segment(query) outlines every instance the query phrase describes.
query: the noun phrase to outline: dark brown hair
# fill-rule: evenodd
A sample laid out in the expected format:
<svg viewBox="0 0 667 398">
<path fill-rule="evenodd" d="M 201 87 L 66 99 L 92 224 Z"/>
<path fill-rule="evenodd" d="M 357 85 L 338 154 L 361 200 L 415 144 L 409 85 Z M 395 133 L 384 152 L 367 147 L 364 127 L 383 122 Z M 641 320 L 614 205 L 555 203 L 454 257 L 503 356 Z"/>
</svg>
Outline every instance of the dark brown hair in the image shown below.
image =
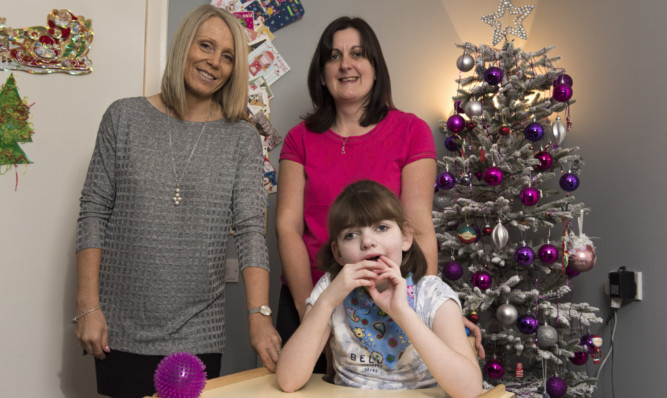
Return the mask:
<svg viewBox="0 0 667 398">
<path fill-rule="evenodd" d="M 390 220 L 396 222 L 403 233 L 410 227 L 400 202 L 393 192 L 378 182 L 369 180 L 361 180 L 347 186 L 337 198 L 329 210 L 328 221 L 328 229 L 329 239 L 319 251 L 317 257 L 317 264 L 323 271 L 331 273 L 333 279 L 344 266 L 336 261 L 331 248 L 332 244 L 344 230 L 351 227 L 370 226 L 383 220 Z M 412 271 L 415 284 L 426 273 L 427 267 L 426 259 L 415 239 L 408 250 L 403 252 L 403 258 L 400 266 L 402 276 L 406 277 Z"/>
<path fill-rule="evenodd" d="M 365 111 L 360 121 L 361 126 L 365 127 L 379 122 L 387 115 L 389 110 L 394 108 L 391 93 L 391 87 L 389 74 L 378 39 L 370 26 L 361 18 L 341 17 L 328 24 L 321 36 L 310 64 L 308 75 L 308 87 L 314 110 L 304 117 L 306 127 L 310 130 L 316 132 L 323 132 L 329 129 L 335 121 L 336 113 L 336 108 L 334 100 L 327 87 L 322 85 L 324 67 L 330 58 L 333 50 L 333 40 L 335 33 L 348 28 L 352 28 L 359 32 L 364 55 L 373 67 L 375 72 L 375 79 Z"/>
</svg>

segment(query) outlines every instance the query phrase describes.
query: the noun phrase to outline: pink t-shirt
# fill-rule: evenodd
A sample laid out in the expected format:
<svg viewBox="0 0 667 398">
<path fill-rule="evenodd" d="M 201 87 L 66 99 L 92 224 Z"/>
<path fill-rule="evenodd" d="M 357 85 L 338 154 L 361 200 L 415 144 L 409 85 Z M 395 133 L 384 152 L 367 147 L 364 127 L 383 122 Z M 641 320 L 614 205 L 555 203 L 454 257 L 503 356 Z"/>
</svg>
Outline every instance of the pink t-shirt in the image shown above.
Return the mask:
<svg viewBox="0 0 667 398">
<path fill-rule="evenodd" d="M 415 115 L 392 109 L 383 120 L 366 134 L 345 139 L 331 130 L 320 133 L 308 131 L 303 121 L 289 131 L 283 144 L 280 159 L 294 161 L 304 166 L 305 174 L 304 213 L 304 232 L 303 239 L 309 255 L 312 275 L 314 285 L 323 274 L 315 266 L 315 258 L 318 251 L 328 238 L 326 221 L 329 207 L 347 185 L 362 179 L 374 180 L 384 185 L 400 198 L 401 192 L 401 173 L 404 166 L 419 159 L 428 158 L 437 159 L 433 136 L 430 127 Z M 341 150 L 345 141 L 345 155 Z"/>
</svg>

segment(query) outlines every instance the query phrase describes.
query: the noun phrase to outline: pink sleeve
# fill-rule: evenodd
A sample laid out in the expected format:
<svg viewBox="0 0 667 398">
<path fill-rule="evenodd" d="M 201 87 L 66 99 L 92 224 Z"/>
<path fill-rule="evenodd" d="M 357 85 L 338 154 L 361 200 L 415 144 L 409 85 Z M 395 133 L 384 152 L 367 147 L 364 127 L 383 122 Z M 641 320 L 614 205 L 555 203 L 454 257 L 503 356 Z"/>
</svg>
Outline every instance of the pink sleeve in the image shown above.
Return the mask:
<svg viewBox="0 0 667 398">
<path fill-rule="evenodd" d="M 284 159 L 293 161 L 303 165 L 305 165 L 305 151 L 303 139 L 303 135 L 305 128 L 302 122 L 290 130 L 285 138 L 281 151 L 279 161 Z"/>
<path fill-rule="evenodd" d="M 409 142 L 408 141 L 409 149 L 408 156 L 405 163 L 408 164 L 421 159 L 428 158 L 437 159 L 433 135 L 431 130 L 427 123 L 418 117 L 414 116 L 408 132 Z"/>
</svg>

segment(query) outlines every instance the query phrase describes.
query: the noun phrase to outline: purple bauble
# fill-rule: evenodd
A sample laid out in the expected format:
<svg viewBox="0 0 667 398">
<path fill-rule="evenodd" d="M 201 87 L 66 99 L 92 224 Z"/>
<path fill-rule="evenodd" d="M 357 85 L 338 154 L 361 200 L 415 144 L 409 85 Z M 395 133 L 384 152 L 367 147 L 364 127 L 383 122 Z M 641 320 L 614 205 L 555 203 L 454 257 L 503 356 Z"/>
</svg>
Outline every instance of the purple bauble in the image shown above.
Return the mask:
<svg viewBox="0 0 667 398">
<path fill-rule="evenodd" d="M 576 365 L 583 365 L 587 362 L 588 358 L 588 354 L 584 352 L 575 352 L 573 357 L 569 358 L 572 363 Z"/>
<path fill-rule="evenodd" d="M 524 134 L 527 139 L 534 142 L 539 141 L 543 137 L 544 133 L 544 129 L 541 124 L 536 122 L 531 122 L 524 130 Z"/>
<path fill-rule="evenodd" d="M 581 273 L 573 269 L 569 266 L 567 266 L 565 270 L 566 275 L 569 277 L 574 277 L 580 274 Z"/>
<path fill-rule="evenodd" d="M 589 354 L 593 353 L 595 350 L 595 346 L 593 342 L 594 335 L 590 334 L 585 334 L 587 335 L 582 336 L 580 340 L 579 345 L 580 345 L 586 349 L 585 353 Z"/>
<path fill-rule="evenodd" d="M 573 86 L 573 80 L 569 75 L 565 74 L 561 74 L 554 80 L 553 84 L 554 86 L 559 85 L 565 85 L 571 87 Z"/>
<path fill-rule="evenodd" d="M 477 287 L 482 291 L 486 290 L 491 287 L 492 281 L 491 275 L 485 271 L 478 271 L 473 274 L 472 282 L 473 286 Z"/>
<path fill-rule="evenodd" d="M 454 106 L 456 114 L 457 113 L 465 113 L 463 108 L 461 106 L 462 101 L 458 100 L 460 101 L 455 101 Z"/>
<path fill-rule="evenodd" d="M 573 96 L 573 91 L 571 87 L 564 84 L 554 85 L 552 96 L 553 99 L 559 102 L 566 102 Z"/>
<path fill-rule="evenodd" d="M 450 136 L 445 139 L 445 148 L 449 150 L 449 151 L 453 151 L 456 152 L 460 150 L 461 144 L 461 137 L 455 134 Z"/>
<path fill-rule="evenodd" d="M 525 334 L 530 334 L 535 333 L 538 327 L 538 320 L 534 316 L 526 314 L 521 316 L 517 319 L 517 327 L 519 331 Z"/>
<path fill-rule="evenodd" d="M 552 167 L 553 163 L 553 158 L 551 154 L 545 151 L 540 151 L 533 157 L 538 160 L 539 160 L 540 163 L 536 168 L 542 171 L 544 171 L 548 170 Z"/>
<path fill-rule="evenodd" d="M 452 188 L 456 185 L 456 178 L 452 173 L 448 171 L 444 171 L 438 175 L 437 183 L 439 188 L 443 190 L 448 190 Z"/>
<path fill-rule="evenodd" d="M 493 85 L 497 85 L 502 82 L 503 76 L 503 72 L 500 68 L 496 67 L 489 67 L 484 73 L 484 79 L 488 84 Z"/>
<path fill-rule="evenodd" d="M 576 174 L 572 173 L 566 173 L 561 176 L 559 181 L 559 185 L 564 191 L 571 192 L 575 190 L 579 187 L 580 183 L 580 179 Z"/>
<path fill-rule="evenodd" d="M 460 263 L 459 263 L 454 260 L 446 262 L 443 266 L 443 276 L 449 280 L 454 281 L 460 279 L 463 273 L 463 269 Z"/>
<path fill-rule="evenodd" d="M 492 379 L 499 379 L 503 377 L 505 371 L 504 366 L 500 360 L 496 359 L 491 360 L 487 361 L 484 367 L 485 372 L 488 377 Z"/>
<path fill-rule="evenodd" d="M 187 352 L 177 352 L 167 356 L 160 361 L 154 375 L 154 385 L 158 395 L 162 398 L 194 398 L 199 397 L 205 386 L 206 380 L 205 366 L 201 360 L 196 356 Z"/>
<path fill-rule="evenodd" d="M 477 242 L 481 239 L 482 235 L 482 231 L 481 230 L 477 225 L 474 224 L 470 226 L 476 231 L 477 236 L 475 240 L 475 242 Z"/>
<path fill-rule="evenodd" d="M 514 257 L 517 263 L 523 266 L 528 266 L 532 264 L 534 260 L 535 254 L 533 250 L 528 246 L 522 246 L 515 249 Z"/>
<path fill-rule="evenodd" d="M 501 169 L 495 166 L 493 166 L 486 169 L 483 174 L 483 178 L 486 183 L 491 186 L 497 186 L 502 182 L 503 178 L 503 173 Z"/>
<path fill-rule="evenodd" d="M 558 259 L 559 253 L 557 247 L 551 244 L 547 243 L 543 245 L 538 249 L 538 256 L 543 263 L 550 264 L 554 263 Z"/>
<path fill-rule="evenodd" d="M 536 205 L 541 195 L 539 190 L 533 187 L 527 186 L 529 187 L 524 187 L 520 193 L 519 197 L 522 204 L 526 206 L 531 206 Z"/>
<path fill-rule="evenodd" d="M 450 116 L 447 121 L 447 127 L 448 131 L 455 133 L 462 132 L 465 127 L 465 119 L 461 116 L 457 114 Z"/>
<path fill-rule="evenodd" d="M 567 385 L 564 379 L 556 376 L 551 376 L 547 381 L 546 386 L 546 390 L 550 398 L 560 398 L 564 397 L 567 391 Z"/>
</svg>

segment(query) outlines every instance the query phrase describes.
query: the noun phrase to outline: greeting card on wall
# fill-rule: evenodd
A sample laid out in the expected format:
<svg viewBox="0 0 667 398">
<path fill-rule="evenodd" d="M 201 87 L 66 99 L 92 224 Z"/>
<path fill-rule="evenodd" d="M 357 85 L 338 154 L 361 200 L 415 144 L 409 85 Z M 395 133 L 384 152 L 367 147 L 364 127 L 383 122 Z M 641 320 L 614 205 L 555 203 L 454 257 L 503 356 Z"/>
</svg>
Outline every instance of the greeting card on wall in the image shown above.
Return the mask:
<svg viewBox="0 0 667 398">
<path fill-rule="evenodd" d="M 27 164 L 32 163 L 20 147 L 18 143 L 23 143 L 32 142 L 32 136 L 34 133 L 32 124 L 29 120 L 30 116 L 29 107 L 26 100 L 20 97 L 13 74 L 10 75 L 0 91 L 0 174 L 4 174 L 12 168 L 22 164 Z M 18 172 L 17 175 L 17 185 L 18 183 Z"/>
<path fill-rule="evenodd" d="M 300 0 L 262 0 L 262 4 L 270 17 L 263 23 L 273 32 L 303 17 L 304 14 L 304 10 Z"/>
<path fill-rule="evenodd" d="M 59 72 L 75 75 L 91 73 L 92 69 L 92 63 L 87 56 L 93 38 L 92 21 L 81 16 L 76 16 L 67 9 L 51 10 L 47 17 L 47 26 L 36 26 L 25 28 L 13 28 L 5 26 L 6 18 L 0 18 L 0 70 L 15 70 L 39 74 Z"/>
<path fill-rule="evenodd" d="M 249 68 L 250 80 L 262 76 L 265 78 L 269 85 L 273 84 L 277 80 L 291 69 L 289 65 L 284 60 L 270 41 L 266 41 L 261 44 L 249 54 Z"/>
</svg>

